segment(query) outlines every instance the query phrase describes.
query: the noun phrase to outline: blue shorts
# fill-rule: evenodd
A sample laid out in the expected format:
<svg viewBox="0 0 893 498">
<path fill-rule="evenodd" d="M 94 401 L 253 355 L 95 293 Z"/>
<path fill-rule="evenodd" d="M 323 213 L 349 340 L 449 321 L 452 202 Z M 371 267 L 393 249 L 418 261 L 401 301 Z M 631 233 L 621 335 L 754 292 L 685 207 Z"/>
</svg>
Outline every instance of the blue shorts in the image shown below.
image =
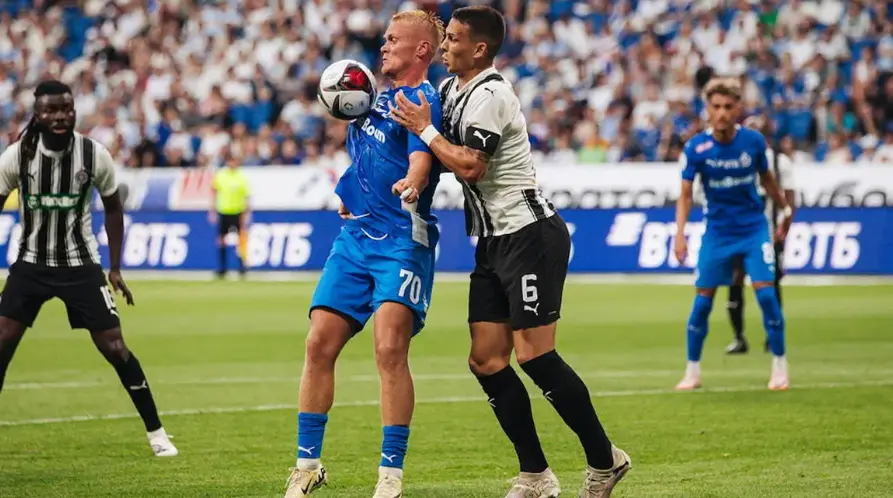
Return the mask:
<svg viewBox="0 0 893 498">
<path fill-rule="evenodd" d="M 731 285 L 734 270 L 737 262 L 741 261 L 746 272 L 750 277 L 752 282 L 774 282 L 776 261 L 774 247 L 770 240 L 768 228 L 755 231 L 751 235 L 731 236 L 705 233 L 699 253 L 696 274 L 696 280 L 695 287 L 700 288 L 714 288 Z"/>
<path fill-rule="evenodd" d="M 413 335 L 419 332 L 424 326 L 433 288 L 435 249 L 425 247 L 411 241 L 380 234 L 356 224 L 349 224 L 344 226 L 335 240 L 312 298 L 310 309 L 323 308 L 336 312 L 348 319 L 355 333 L 360 331 L 382 303 L 390 301 L 403 304 L 412 310 L 415 318 Z"/>
</svg>

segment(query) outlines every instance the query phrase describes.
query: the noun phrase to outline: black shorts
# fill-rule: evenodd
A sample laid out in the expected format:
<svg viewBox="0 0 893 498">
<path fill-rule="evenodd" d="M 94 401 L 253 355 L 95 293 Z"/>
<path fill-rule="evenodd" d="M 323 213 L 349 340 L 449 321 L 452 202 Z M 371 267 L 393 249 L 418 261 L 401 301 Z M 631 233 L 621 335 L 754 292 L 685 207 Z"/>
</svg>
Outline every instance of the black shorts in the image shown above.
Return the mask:
<svg viewBox="0 0 893 498">
<path fill-rule="evenodd" d="M 71 329 L 86 329 L 92 332 L 98 332 L 118 327 L 120 323 L 113 293 L 107 285 L 104 272 L 99 265 L 69 268 L 52 268 L 19 261 L 12 265 L 0 298 L 0 315 L 18 321 L 26 327 L 31 327 L 43 304 L 50 299 L 59 298 L 65 303 Z"/>
<path fill-rule="evenodd" d="M 219 214 L 218 217 L 219 221 L 218 230 L 218 235 L 225 236 L 229 233 L 234 231 L 238 233 L 241 229 L 241 214 Z"/>
<path fill-rule="evenodd" d="M 557 214 L 546 219 L 535 222 L 514 233 L 479 239 L 475 254 L 476 266 L 471 275 L 468 307 L 469 311 L 469 322 L 508 322 L 514 330 L 528 329 L 555 323 L 560 317 L 560 311 L 570 252 L 570 236 L 564 220 Z"/>
</svg>

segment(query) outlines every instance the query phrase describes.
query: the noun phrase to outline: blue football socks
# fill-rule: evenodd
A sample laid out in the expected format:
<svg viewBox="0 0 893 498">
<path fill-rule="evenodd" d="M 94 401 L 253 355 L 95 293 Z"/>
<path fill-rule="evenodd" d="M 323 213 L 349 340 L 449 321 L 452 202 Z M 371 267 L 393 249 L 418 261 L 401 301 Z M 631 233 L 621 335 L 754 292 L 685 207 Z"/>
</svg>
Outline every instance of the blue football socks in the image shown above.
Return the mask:
<svg viewBox="0 0 893 498">
<path fill-rule="evenodd" d="M 297 460 L 311 460 L 318 461 L 321 457 L 325 429 L 328 418 L 327 414 L 307 413 L 298 413 Z"/>
<path fill-rule="evenodd" d="M 381 460 L 380 467 L 391 469 L 403 469 L 404 461 L 408 446 L 408 440 L 410 432 L 409 427 L 401 425 L 383 426 L 383 436 L 381 452 Z"/>
<path fill-rule="evenodd" d="M 703 347 L 708 331 L 708 320 L 713 304 L 713 298 L 700 295 L 696 295 L 687 327 L 687 342 L 688 360 L 691 362 L 699 362 L 701 358 Z"/>
<path fill-rule="evenodd" d="M 755 293 L 763 314 L 763 319 L 769 345 L 770 352 L 777 357 L 785 356 L 785 322 L 776 291 L 774 287 L 765 287 L 756 290 Z"/>
</svg>

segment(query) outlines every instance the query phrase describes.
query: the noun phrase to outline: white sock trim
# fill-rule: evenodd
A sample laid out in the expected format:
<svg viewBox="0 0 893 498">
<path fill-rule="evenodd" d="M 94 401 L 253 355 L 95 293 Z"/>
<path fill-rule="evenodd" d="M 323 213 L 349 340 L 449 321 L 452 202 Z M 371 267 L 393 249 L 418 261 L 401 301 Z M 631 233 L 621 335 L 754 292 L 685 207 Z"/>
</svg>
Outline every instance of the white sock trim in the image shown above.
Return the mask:
<svg viewBox="0 0 893 498">
<path fill-rule="evenodd" d="M 321 459 L 316 459 L 298 458 L 296 462 L 296 467 L 300 470 L 306 471 L 319 469 L 321 466 Z"/>
<path fill-rule="evenodd" d="M 386 467 L 380 466 L 379 469 L 379 476 L 382 477 L 386 475 L 390 475 L 402 480 L 403 478 L 403 469 L 390 467 Z"/>
</svg>

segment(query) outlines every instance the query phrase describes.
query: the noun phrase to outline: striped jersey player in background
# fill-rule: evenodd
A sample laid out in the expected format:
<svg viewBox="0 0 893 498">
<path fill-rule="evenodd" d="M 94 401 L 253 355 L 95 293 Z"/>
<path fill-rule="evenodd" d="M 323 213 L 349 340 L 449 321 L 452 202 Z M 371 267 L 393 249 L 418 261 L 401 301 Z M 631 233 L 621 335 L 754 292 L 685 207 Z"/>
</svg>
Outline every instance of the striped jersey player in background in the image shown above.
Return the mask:
<svg viewBox="0 0 893 498">
<path fill-rule="evenodd" d="M 765 137 L 759 132 L 736 124 L 741 108 L 741 91 L 739 83 L 733 79 L 714 79 L 709 82 L 704 91 L 710 128 L 692 137 L 686 144 L 680 159 L 682 170 L 681 194 L 677 202 L 676 216 L 677 232 L 674 243 L 674 252 L 679 262 L 685 261 L 688 252 L 685 229 L 692 205 L 693 183 L 699 180 L 706 200 L 704 214 L 706 227 L 698 257 L 696 272 L 696 294 L 687 327 L 688 361 L 683 379 L 675 386 L 679 390 L 691 390 L 701 387 L 700 359 L 708 329 L 708 321 L 717 287 L 731 285 L 736 262 L 741 260 L 751 280 L 761 309 L 773 359 L 768 387 L 773 390 L 787 389 L 789 384 L 787 362 L 785 354 L 785 322 L 774 287 L 776 261 L 767 219 L 764 214 L 764 204 L 757 191 L 757 178 L 783 211 L 775 239 L 783 240 L 790 226 L 792 211 L 780 191 L 767 162 Z"/>
<path fill-rule="evenodd" d="M 44 81 L 35 90 L 34 115 L 19 139 L 0 155 L 0 208 L 14 189 L 18 189 L 22 231 L 17 260 L 11 265 L 0 300 L 0 390 L 10 361 L 26 329 L 32 325 L 42 305 L 50 299 L 60 298 L 66 306 L 70 326 L 74 329 L 88 329 L 97 348 L 114 368 L 144 423 L 151 448 L 156 456 L 174 456 L 178 453 L 162 426 L 148 382 L 139 362 L 124 343 L 115 301 L 102 270 L 97 241 L 92 231 L 91 202 L 93 187 L 98 190 L 104 206 L 110 256 L 109 285 L 124 295 L 128 304 L 133 305 L 133 297 L 119 271 L 124 230 L 123 209 L 115 177 L 114 162 L 108 150 L 93 140 L 74 132 L 76 113 L 71 89 L 59 81 Z"/>
<path fill-rule="evenodd" d="M 468 235 L 478 238 L 469 294 L 469 317 L 472 341 L 469 365 L 487 395 L 501 426 L 516 448 L 521 472 L 508 494 L 510 498 L 558 497 L 561 488 L 544 455 L 534 423 L 529 395 L 510 362 L 513 349 L 523 370 L 532 378 L 565 422 L 580 438 L 589 464 L 581 497 L 605 498 L 630 467 L 629 457 L 611 444 L 594 410 L 587 386 L 555 350 L 555 339 L 570 251 L 570 237 L 564 221 L 538 190 L 525 119 L 511 86 L 493 66 L 493 60 L 503 44 L 506 28 L 502 15 L 491 7 L 475 6 L 455 10 L 442 45 L 446 67 L 455 76 L 442 83 L 443 136 L 433 127 L 428 103 L 414 104 L 404 95 L 397 96 L 398 109 L 392 109 L 393 118 L 420 136 L 444 165 L 455 174 L 464 191 Z"/>
<path fill-rule="evenodd" d="M 727 354 L 740 354 L 747 353 L 749 347 L 744 334 L 744 299 L 743 294 L 744 270 L 742 262 L 739 260 L 729 291 L 727 305 L 730 320 L 732 324 L 735 337 L 726 349 Z M 766 149 L 767 165 L 774 174 L 787 203 L 791 207 L 792 212 L 796 212 L 796 189 L 791 158 L 778 149 L 770 146 Z M 784 273 L 783 265 L 785 241 L 776 236 L 773 245 L 776 260 L 775 271 L 775 290 L 780 307 L 782 303 L 781 282 Z M 775 234 L 778 235 L 778 217 L 782 209 L 766 192 L 762 186 L 758 186 L 758 192 L 765 206 L 764 212 Z M 771 122 L 762 116 L 753 116 L 746 119 L 744 125 L 757 130 L 767 137 L 772 135 Z M 769 343 L 767 339 L 764 346 L 765 351 L 769 351 Z"/>
</svg>

